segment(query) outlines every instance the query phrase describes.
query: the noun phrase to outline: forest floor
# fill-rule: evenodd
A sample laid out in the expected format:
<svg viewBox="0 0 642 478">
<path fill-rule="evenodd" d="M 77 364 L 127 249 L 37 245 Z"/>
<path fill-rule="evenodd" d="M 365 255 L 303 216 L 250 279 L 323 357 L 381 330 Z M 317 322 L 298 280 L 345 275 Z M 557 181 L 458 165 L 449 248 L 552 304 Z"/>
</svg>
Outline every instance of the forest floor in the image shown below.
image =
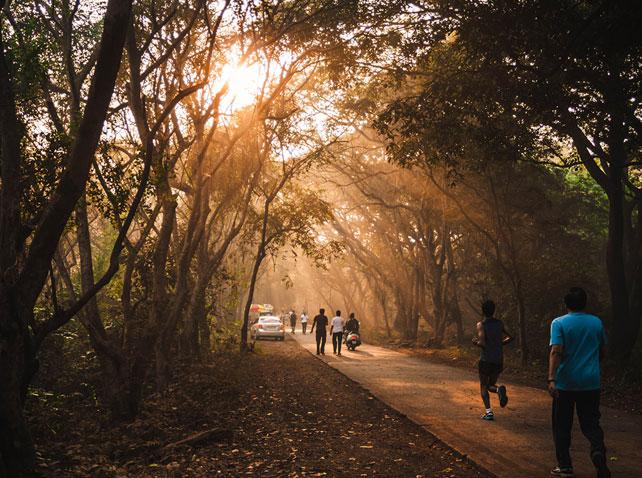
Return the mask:
<svg viewBox="0 0 642 478">
<path fill-rule="evenodd" d="M 47 477 L 176 477 L 180 476 L 343 477 L 479 477 L 487 475 L 468 463 L 422 428 L 382 403 L 346 377 L 319 361 L 289 338 L 284 342 L 261 342 L 254 353 L 244 356 L 231 352 L 215 356 L 210 364 L 183 369 L 166 394 L 147 396 L 139 418 L 131 423 L 113 426 L 88 395 L 78 391 L 64 394 L 40 391 L 30 402 L 28 413 L 38 452 L 39 473 Z M 189 446 L 175 443 L 199 432 L 214 430 L 213 435 Z"/>
</svg>

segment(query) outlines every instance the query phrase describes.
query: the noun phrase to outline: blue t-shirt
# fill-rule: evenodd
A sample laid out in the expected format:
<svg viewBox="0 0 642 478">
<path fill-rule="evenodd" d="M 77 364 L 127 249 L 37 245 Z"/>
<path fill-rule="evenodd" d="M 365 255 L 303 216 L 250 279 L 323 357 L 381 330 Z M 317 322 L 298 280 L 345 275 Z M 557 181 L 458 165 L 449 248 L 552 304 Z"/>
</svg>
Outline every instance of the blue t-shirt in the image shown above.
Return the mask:
<svg viewBox="0 0 642 478">
<path fill-rule="evenodd" d="M 552 321 L 551 326 L 550 345 L 561 345 L 563 349 L 563 356 L 556 375 L 556 387 L 561 390 L 572 391 L 579 391 L 596 390 L 600 388 L 600 361 L 599 357 L 600 349 L 606 342 L 605 331 L 601 320 L 596 316 L 582 312 L 571 312 Z"/>
</svg>

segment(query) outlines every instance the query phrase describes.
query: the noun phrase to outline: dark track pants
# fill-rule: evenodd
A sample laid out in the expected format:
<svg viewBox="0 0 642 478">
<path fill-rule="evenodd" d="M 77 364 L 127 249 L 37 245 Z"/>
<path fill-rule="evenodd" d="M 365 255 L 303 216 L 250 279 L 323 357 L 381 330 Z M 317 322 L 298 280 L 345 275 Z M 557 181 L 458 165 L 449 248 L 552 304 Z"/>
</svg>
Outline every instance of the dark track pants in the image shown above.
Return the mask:
<svg viewBox="0 0 642 478">
<path fill-rule="evenodd" d="M 305 334 L 306 332 L 307 326 L 307 322 L 302 322 L 302 333 Z"/>
<path fill-rule="evenodd" d="M 343 334 L 343 332 L 336 332 L 332 334 L 333 351 L 336 353 L 341 353 L 341 349 Z"/>
<path fill-rule="evenodd" d="M 324 351 L 326 340 L 326 333 L 322 332 L 321 333 L 317 332 L 316 335 L 316 341 L 317 355 L 320 353 L 324 353 Z"/>
<path fill-rule="evenodd" d="M 599 408 L 600 390 L 586 391 L 564 391 L 560 390 L 558 398 L 553 398 L 552 418 L 553 433 L 558 464 L 561 468 L 572 467 L 569 450 L 571 442 L 571 433 L 573 421 L 574 409 L 576 407 L 581 430 L 584 436 L 589 440 L 591 448 L 591 459 L 597 453 L 605 454 L 604 435 L 599 423 L 600 415 Z"/>
</svg>

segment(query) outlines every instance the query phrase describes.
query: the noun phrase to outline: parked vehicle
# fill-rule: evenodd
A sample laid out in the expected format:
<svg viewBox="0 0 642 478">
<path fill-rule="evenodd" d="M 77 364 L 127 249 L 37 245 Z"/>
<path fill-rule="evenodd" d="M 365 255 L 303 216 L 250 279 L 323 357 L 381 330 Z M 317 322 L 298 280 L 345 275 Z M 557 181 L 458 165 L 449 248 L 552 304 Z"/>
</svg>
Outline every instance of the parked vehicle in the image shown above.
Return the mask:
<svg viewBox="0 0 642 478">
<path fill-rule="evenodd" d="M 283 324 L 279 317 L 272 315 L 268 315 L 264 316 L 260 316 L 256 322 L 251 327 L 251 335 L 255 341 L 264 338 L 273 338 L 277 340 L 284 340 L 285 336 L 285 329 Z"/>
<path fill-rule="evenodd" d="M 361 342 L 359 334 L 355 332 L 347 332 L 345 338 L 345 343 L 348 350 L 353 351 L 355 350 L 357 346 L 361 345 Z"/>
<path fill-rule="evenodd" d="M 274 316 L 274 307 L 270 304 L 251 304 L 250 309 L 250 314 L 251 322 L 255 322 L 259 317 L 266 316 Z"/>
</svg>

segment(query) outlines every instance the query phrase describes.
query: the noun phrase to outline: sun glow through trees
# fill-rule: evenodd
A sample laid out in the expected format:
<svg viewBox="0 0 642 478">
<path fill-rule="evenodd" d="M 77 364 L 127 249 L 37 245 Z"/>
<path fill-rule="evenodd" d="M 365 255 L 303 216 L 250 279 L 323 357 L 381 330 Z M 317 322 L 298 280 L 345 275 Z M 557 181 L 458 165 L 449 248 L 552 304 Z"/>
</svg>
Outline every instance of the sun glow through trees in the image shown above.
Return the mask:
<svg viewBox="0 0 642 478">
<path fill-rule="evenodd" d="M 223 67 L 220 77 L 215 83 L 215 89 L 218 90 L 227 87 L 227 91 L 222 100 L 222 110 L 228 112 L 244 108 L 254 104 L 260 94 L 265 82 L 266 76 L 265 68 L 258 63 L 248 64 L 231 63 Z"/>
</svg>

